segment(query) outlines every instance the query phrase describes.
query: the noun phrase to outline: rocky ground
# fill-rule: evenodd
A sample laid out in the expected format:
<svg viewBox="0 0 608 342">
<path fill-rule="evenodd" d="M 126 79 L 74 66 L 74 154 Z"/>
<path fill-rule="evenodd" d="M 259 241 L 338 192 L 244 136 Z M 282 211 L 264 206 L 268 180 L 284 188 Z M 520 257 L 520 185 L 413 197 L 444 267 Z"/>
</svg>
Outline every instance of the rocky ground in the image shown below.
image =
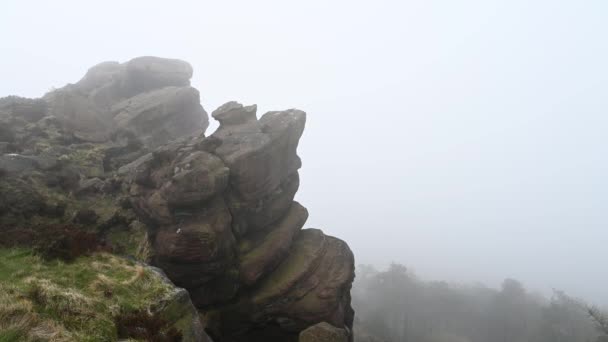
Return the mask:
<svg viewBox="0 0 608 342">
<path fill-rule="evenodd" d="M 353 311 L 350 305 L 350 289 L 354 276 L 354 257 L 347 244 L 316 229 L 303 229 L 308 215 L 307 209 L 293 200 L 299 184 L 297 145 L 305 127 L 306 113 L 295 109 L 266 113 L 258 118 L 255 105 L 245 106 L 231 101 L 211 113 L 221 126 L 207 137 L 208 116 L 200 104 L 198 91 L 189 85 L 193 70 L 187 62 L 151 57 L 140 57 L 125 63 L 108 62 L 93 66 L 79 82 L 51 92 L 40 99 L 0 98 L 0 232 L 4 237 L 0 247 L 12 254 L 17 246 L 49 263 L 49 258 L 58 258 L 73 263 L 109 253 L 159 267 L 176 286 L 186 289 L 208 333 L 216 341 L 298 341 L 330 341 L 352 340 Z M 188 333 L 181 327 L 179 333 L 186 340 L 203 340 L 203 335 Z"/>
</svg>

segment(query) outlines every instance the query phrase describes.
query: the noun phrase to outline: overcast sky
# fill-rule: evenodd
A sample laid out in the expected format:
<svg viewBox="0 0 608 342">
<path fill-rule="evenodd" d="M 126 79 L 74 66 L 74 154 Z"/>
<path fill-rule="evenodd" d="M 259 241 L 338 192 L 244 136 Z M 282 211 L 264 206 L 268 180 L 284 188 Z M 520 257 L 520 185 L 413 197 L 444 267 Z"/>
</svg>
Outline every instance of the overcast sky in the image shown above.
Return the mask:
<svg viewBox="0 0 608 342">
<path fill-rule="evenodd" d="M 0 6 L 0 96 L 12 94 L 33 97 L 81 78 L 90 66 L 106 60 L 125 61 L 143 54 L 185 59 L 196 69 L 192 84 L 200 90 L 204 107 L 209 112 L 228 100 L 258 105 L 260 115 L 267 111 L 295 107 L 308 112 L 307 127 L 300 145 L 302 183 L 297 197 L 311 212 L 308 224 L 345 239 L 355 252 L 358 263 L 385 265 L 393 260 L 411 266 L 421 277 L 469 282 L 480 281 L 496 287 L 504 277 L 516 277 L 530 288 L 546 291 L 553 287 L 607 305 L 608 174 L 608 2 L 600 0 L 470 1 L 465 0 L 339 1 L 45 1 L 3 0 Z"/>
</svg>

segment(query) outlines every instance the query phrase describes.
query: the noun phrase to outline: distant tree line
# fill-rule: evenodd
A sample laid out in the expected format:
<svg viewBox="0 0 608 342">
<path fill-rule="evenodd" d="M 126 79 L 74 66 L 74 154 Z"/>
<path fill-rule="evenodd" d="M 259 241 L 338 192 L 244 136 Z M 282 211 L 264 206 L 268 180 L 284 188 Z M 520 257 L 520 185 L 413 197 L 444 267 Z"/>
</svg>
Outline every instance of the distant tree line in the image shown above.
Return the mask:
<svg viewBox="0 0 608 342">
<path fill-rule="evenodd" d="M 560 291 L 555 291 L 550 299 L 527 291 L 518 280 L 506 279 L 498 291 L 481 285 L 469 286 L 454 285 L 443 282 L 426 282 L 419 279 L 402 265 L 392 264 L 386 271 L 379 271 L 370 266 L 359 266 L 352 293 L 354 307 L 356 311 L 355 342 L 379 341 L 394 342 L 608 342 L 608 316 L 596 307 L 590 307 Z"/>
</svg>

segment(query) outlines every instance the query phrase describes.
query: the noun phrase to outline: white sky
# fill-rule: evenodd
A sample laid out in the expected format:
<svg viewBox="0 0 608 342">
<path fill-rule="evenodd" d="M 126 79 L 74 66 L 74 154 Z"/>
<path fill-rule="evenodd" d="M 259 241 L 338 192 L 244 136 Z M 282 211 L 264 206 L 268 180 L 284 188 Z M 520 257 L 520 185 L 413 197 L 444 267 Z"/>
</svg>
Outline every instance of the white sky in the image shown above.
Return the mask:
<svg viewBox="0 0 608 342">
<path fill-rule="evenodd" d="M 411 266 L 423 277 L 467 282 L 482 281 L 495 287 L 505 276 L 520 279 L 530 288 L 542 290 L 557 288 L 604 304 L 608 303 L 606 264 L 608 233 L 608 158 L 606 153 L 608 125 L 608 2 L 599 0 L 471 1 L 438 0 L 400 1 L 46 1 L 3 0 L 0 9 L 0 96 L 15 94 L 36 98 L 51 88 L 77 81 L 91 65 L 107 60 L 125 61 L 136 56 L 153 55 L 185 59 L 195 67 L 193 85 L 201 91 L 203 105 L 209 112 L 228 100 L 258 105 L 260 112 L 295 107 L 308 112 L 308 124 L 299 148 L 304 164 L 298 198 L 312 213 L 307 226 L 320 228 L 349 242 L 359 262 L 384 265 L 393 260 Z"/>
</svg>

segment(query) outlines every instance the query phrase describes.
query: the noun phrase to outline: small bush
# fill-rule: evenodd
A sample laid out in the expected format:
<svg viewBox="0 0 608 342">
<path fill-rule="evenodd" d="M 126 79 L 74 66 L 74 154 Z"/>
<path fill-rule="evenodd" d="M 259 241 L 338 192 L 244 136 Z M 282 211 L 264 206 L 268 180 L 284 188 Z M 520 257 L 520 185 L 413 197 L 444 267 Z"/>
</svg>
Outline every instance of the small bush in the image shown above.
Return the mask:
<svg viewBox="0 0 608 342">
<path fill-rule="evenodd" d="M 45 259 L 60 259 L 64 261 L 72 261 L 79 256 L 86 255 L 96 251 L 103 251 L 107 249 L 105 245 L 101 243 L 97 234 L 83 230 L 76 226 L 70 225 L 65 225 L 53 224 L 51 225 L 43 225 L 32 228 L 24 228 L 0 229 L 3 238 L 0 242 L 0 247 L 27 247 L 31 248 L 38 254 Z"/>
<path fill-rule="evenodd" d="M 179 331 L 172 327 L 169 328 L 167 322 L 157 316 L 148 314 L 147 312 L 141 311 L 123 314 L 122 314 L 117 317 L 115 323 L 118 330 L 118 337 L 126 339 L 130 338 L 154 342 L 178 342 L 182 341 L 182 336 Z"/>
<path fill-rule="evenodd" d="M 78 229 L 70 226 L 55 226 L 54 229 L 46 230 L 38 239 L 35 244 L 34 250 L 40 254 L 44 259 L 61 259 L 67 261 L 71 261 L 80 256 L 89 254 L 103 249 L 96 234 Z"/>
</svg>

